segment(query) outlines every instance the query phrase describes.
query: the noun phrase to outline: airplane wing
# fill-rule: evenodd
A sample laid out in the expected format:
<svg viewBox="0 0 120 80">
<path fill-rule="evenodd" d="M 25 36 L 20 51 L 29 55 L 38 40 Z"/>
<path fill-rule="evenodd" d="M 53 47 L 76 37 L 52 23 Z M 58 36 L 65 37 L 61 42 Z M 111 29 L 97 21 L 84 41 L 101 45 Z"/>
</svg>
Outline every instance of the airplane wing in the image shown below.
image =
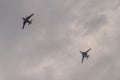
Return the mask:
<svg viewBox="0 0 120 80">
<path fill-rule="evenodd" d="M 83 64 L 84 57 L 82 56 L 81 64 L 82 62 Z"/>
<path fill-rule="evenodd" d="M 32 14 L 25 19 L 27 19 L 31 18 L 34 14 Z"/>
<path fill-rule="evenodd" d="M 24 20 L 22 29 L 24 29 L 24 27 L 26 23 Z"/>
<path fill-rule="evenodd" d="M 86 53 L 90 51 L 91 49 L 90 47 L 90 49 L 86 51 Z"/>
</svg>

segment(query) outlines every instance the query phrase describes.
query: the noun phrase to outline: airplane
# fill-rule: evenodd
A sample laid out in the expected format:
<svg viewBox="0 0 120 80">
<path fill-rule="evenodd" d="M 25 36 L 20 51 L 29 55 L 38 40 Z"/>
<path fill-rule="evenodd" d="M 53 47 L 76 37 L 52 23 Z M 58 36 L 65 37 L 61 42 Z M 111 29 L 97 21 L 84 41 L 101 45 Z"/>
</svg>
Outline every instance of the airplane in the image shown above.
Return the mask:
<svg viewBox="0 0 120 80">
<path fill-rule="evenodd" d="M 89 56 L 87 53 L 91 50 L 91 48 L 89 49 L 88 50 L 84 52 L 80 51 L 82 55 L 82 59 L 81 63 L 83 63 L 84 58 L 87 58 L 88 60 Z"/>
<path fill-rule="evenodd" d="M 31 14 L 31 15 L 25 18 L 23 17 L 22 19 L 24 20 L 23 23 L 22 29 L 24 29 L 26 23 L 28 23 L 28 25 L 32 24 L 32 20 L 28 20 L 35 14 Z"/>
</svg>

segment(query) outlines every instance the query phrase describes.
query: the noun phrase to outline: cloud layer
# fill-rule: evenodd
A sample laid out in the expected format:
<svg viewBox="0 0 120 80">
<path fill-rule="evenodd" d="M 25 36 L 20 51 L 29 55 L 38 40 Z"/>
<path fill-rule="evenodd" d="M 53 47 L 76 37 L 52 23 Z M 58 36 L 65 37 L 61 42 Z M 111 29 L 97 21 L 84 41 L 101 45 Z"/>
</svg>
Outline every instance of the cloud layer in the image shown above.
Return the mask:
<svg viewBox="0 0 120 80">
<path fill-rule="evenodd" d="M 119 35 L 120 29 L 119 27 L 120 23 L 119 15 L 120 17 L 120 6 L 119 8 L 120 0 L 114 0 L 114 2 L 111 0 L 66 0 L 20 0 L 22 1 L 14 0 L 0 0 L 0 8 L 1 12 L 0 17 L 0 25 L 1 23 L 0 32 L 0 64 L 0 79 L 3 80 L 61 80 L 89 80 L 87 79 L 94 80 L 108 80 L 106 79 L 113 80 L 120 80 L 119 73 L 120 75 L 119 68 L 120 68 L 119 61 L 120 33 Z M 24 30 L 21 29 L 22 25 L 22 17 L 26 16 L 32 13 L 36 13 L 32 18 L 33 22 L 30 26 L 26 25 Z M 90 57 L 87 61 L 86 59 L 82 65 L 81 62 L 81 54 L 78 52 L 81 50 L 85 51 L 89 48 L 93 48 L 90 52 Z"/>
</svg>

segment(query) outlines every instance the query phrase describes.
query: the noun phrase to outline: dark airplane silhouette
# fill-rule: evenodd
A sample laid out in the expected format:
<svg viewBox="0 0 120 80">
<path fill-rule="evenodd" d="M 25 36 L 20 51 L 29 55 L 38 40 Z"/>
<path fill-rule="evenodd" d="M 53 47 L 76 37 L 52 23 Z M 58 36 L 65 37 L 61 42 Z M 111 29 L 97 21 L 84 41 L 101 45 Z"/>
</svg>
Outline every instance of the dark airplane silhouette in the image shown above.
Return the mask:
<svg viewBox="0 0 120 80">
<path fill-rule="evenodd" d="M 88 59 L 89 55 L 87 54 L 91 49 L 92 48 L 89 49 L 85 52 L 80 51 L 82 55 L 82 60 L 81 62 L 82 64 L 85 57 Z"/>
<path fill-rule="evenodd" d="M 23 25 L 22 29 L 24 29 L 25 24 L 28 23 L 28 25 L 32 24 L 32 20 L 28 20 L 35 14 L 31 14 L 31 15 L 25 18 L 24 17 L 21 19 L 25 20 L 23 21 Z"/>
</svg>

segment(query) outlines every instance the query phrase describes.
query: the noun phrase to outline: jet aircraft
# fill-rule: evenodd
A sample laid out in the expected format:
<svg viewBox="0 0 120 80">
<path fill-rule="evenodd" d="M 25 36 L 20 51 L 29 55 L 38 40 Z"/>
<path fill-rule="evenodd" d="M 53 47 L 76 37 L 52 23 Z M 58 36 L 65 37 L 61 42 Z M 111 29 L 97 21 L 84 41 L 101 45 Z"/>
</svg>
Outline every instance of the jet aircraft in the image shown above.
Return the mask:
<svg viewBox="0 0 120 80">
<path fill-rule="evenodd" d="M 28 23 L 28 25 L 32 24 L 32 20 L 28 20 L 35 14 L 31 14 L 31 15 L 25 18 L 23 17 L 22 19 L 24 20 L 23 23 L 22 29 L 24 29 L 26 23 Z"/>
<path fill-rule="evenodd" d="M 80 51 L 82 55 L 82 58 L 81 63 L 83 63 L 84 58 L 87 58 L 88 60 L 89 55 L 87 54 L 91 49 L 92 48 L 88 49 L 88 50 L 84 52 Z"/>
</svg>

